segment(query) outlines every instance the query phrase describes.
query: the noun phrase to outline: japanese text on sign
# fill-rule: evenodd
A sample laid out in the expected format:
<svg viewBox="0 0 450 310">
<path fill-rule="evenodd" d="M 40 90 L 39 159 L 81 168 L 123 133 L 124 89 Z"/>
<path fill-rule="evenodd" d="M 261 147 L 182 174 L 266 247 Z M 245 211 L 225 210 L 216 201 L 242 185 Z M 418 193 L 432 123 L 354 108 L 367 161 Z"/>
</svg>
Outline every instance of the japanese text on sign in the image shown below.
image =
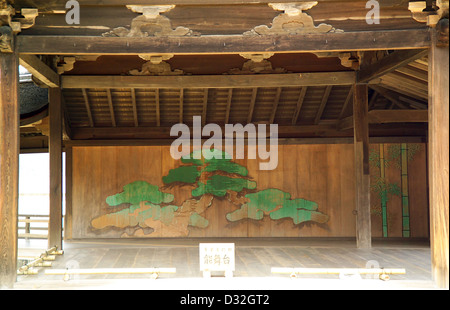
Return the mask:
<svg viewBox="0 0 450 310">
<path fill-rule="evenodd" d="M 235 247 L 234 243 L 199 243 L 200 265 L 200 271 L 235 271 Z"/>
</svg>

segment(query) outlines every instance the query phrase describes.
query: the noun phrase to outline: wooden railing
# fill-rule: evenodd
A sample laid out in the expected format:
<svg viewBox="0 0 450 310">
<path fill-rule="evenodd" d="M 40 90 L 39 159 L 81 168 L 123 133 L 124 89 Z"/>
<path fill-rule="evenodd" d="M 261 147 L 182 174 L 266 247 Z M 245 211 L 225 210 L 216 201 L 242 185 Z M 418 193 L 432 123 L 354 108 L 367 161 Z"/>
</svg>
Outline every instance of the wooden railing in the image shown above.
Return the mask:
<svg viewBox="0 0 450 310">
<path fill-rule="evenodd" d="M 33 215 L 27 214 L 25 215 L 19 215 L 18 218 L 19 225 L 18 228 L 18 237 L 26 239 L 48 239 L 48 231 L 49 215 Z M 45 231 L 45 234 L 31 233 L 31 231 Z M 38 226 L 32 225 L 38 223 L 45 223 L 45 225 Z M 25 225 L 21 225 L 22 222 Z"/>
</svg>

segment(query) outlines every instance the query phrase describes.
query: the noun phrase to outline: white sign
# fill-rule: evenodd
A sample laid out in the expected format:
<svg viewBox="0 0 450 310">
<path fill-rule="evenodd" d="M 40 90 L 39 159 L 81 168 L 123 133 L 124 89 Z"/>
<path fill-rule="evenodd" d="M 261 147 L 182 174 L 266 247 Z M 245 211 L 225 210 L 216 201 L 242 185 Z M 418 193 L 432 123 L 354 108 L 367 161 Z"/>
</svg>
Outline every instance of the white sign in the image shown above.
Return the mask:
<svg viewBox="0 0 450 310">
<path fill-rule="evenodd" d="M 200 270 L 205 272 L 216 271 L 233 272 L 235 269 L 235 243 L 200 243 L 199 246 Z"/>
</svg>

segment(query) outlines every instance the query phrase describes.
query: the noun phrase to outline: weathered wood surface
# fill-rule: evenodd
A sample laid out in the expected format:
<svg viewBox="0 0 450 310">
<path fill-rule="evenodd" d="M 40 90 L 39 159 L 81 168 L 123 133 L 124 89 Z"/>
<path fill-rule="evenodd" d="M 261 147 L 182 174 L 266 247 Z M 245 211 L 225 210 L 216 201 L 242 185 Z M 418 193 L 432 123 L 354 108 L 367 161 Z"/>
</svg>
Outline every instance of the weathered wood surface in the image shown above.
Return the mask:
<svg viewBox="0 0 450 310">
<path fill-rule="evenodd" d="M 429 59 L 429 166 L 430 188 L 430 219 L 432 259 L 432 270 L 433 278 L 439 287 L 445 288 L 449 289 L 449 174 L 448 176 L 449 168 L 449 49 L 448 44 L 444 47 L 436 47 L 436 37 L 433 37 L 433 45 L 430 50 Z"/>
<path fill-rule="evenodd" d="M 413 50 L 397 51 L 392 53 L 378 61 L 372 64 L 366 66 L 362 66 L 360 71 L 358 73 L 358 83 L 364 83 L 382 76 L 399 68 L 404 66 L 409 63 L 415 60 L 423 57 L 428 54 L 428 49 L 422 50 Z"/>
<path fill-rule="evenodd" d="M 50 135 L 49 139 L 50 181 L 49 201 L 50 201 L 48 241 L 48 247 L 57 246 L 60 250 L 62 247 L 62 114 L 61 90 L 58 88 L 50 88 L 49 93 Z"/>
<path fill-rule="evenodd" d="M 182 54 L 207 54 L 271 52 L 313 52 L 336 51 L 342 50 L 347 51 L 379 50 L 394 49 L 413 49 L 428 48 L 430 44 L 429 33 L 427 29 L 413 29 L 411 30 L 371 31 L 294 35 L 288 35 L 257 37 L 251 37 L 235 35 L 223 35 L 192 37 L 136 38 L 116 37 L 72 36 L 69 41 L 65 36 L 36 36 L 22 35 L 18 37 L 18 44 L 19 52 L 23 54 L 44 54 L 63 55 L 90 54 L 115 55 L 159 53 Z"/>
<path fill-rule="evenodd" d="M 217 34 L 221 35 L 232 34 L 241 34 L 259 25 L 270 25 L 275 17 L 283 12 L 272 9 L 267 3 L 230 3 L 226 2 L 220 3 L 202 3 L 198 5 L 178 5 L 171 10 L 162 14 L 169 18 L 173 27 L 185 27 L 203 35 Z M 312 17 L 316 25 L 324 23 L 346 31 L 407 29 L 424 27 L 412 18 L 407 2 L 402 0 L 397 2 L 393 1 L 384 2 L 380 0 L 380 24 L 367 24 L 365 19 L 369 9 L 365 8 L 366 3 L 362 1 L 345 1 L 336 6 L 337 1 L 321 2 L 305 12 Z M 82 6 L 82 12 L 81 24 L 74 27 L 68 27 L 65 21 L 64 15 L 59 13 L 66 10 L 64 8 L 58 12 L 48 12 L 39 16 L 34 27 L 26 30 L 24 34 L 41 35 L 54 35 L 63 34 L 68 32 L 72 35 L 100 35 L 115 28 L 130 25 L 131 20 L 139 15 L 126 8 L 124 4 L 105 5 L 107 3 L 95 4 L 89 2 Z M 52 3 L 45 3 L 46 8 L 51 7 Z M 44 5 L 40 11 L 45 13 Z"/>
<path fill-rule="evenodd" d="M 12 288 L 16 279 L 17 251 L 18 199 L 19 147 L 19 116 L 18 85 L 19 81 L 18 70 L 19 61 L 17 53 L 0 53 L 0 288 Z"/>
<path fill-rule="evenodd" d="M 176 85 L 183 88 L 230 88 L 279 87 L 310 86 L 337 85 L 349 85 L 354 83 L 357 75 L 353 72 L 316 72 L 314 73 L 286 74 L 268 75 L 264 74 L 258 75 L 218 75 L 210 76 L 206 75 L 196 76 L 80 76 L 76 75 L 70 76 L 62 76 L 62 88 L 66 89 L 87 88 L 144 88 L 150 86 L 158 88 L 172 88 Z"/>
<path fill-rule="evenodd" d="M 49 87 L 59 87 L 60 83 L 59 75 L 48 66 L 40 60 L 37 56 L 29 55 L 22 55 L 20 58 L 20 64 L 30 72 L 33 76 L 44 84 Z"/>
<path fill-rule="evenodd" d="M 357 246 L 360 248 L 371 248 L 371 227 L 370 204 L 370 179 L 369 156 L 369 132 L 368 109 L 368 85 L 354 85 L 353 116 L 354 132 L 355 179 L 356 217 L 356 228 Z"/>
<path fill-rule="evenodd" d="M 236 243 L 236 270 L 234 274 L 241 282 L 243 277 L 265 277 L 273 282 L 274 276 L 271 272 L 271 267 L 298 268 L 404 268 L 407 272 L 402 275 L 392 275 L 390 283 L 394 284 L 399 280 L 415 282 L 431 280 L 431 263 L 428 246 L 423 243 L 391 242 L 380 243 L 367 252 L 355 248 L 353 240 L 308 240 L 308 238 L 240 239 L 233 238 L 233 240 L 225 239 Z M 201 280 L 202 275 L 199 269 L 198 239 L 166 239 L 146 241 L 147 240 L 128 240 L 120 242 L 112 241 L 110 245 L 106 240 L 99 242 L 92 241 L 71 243 L 63 255 L 53 262 L 53 268 L 63 269 L 68 268 L 140 268 L 165 267 L 176 268 L 177 274 L 160 274 L 160 279 L 189 278 L 197 278 Z M 61 275 L 47 275 L 40 271 L 38 275 L 26 276 L 20 276 L 21 281 L 16 284 L 17 288 L 50 288 L 57 283 L 57 289 L 74 286 L 77 281 L 70 281 L 64 282 Z M 121 279 L 141 279 L 148 282 L 149 275 L 114 275 L 83 275 L 71 279 L 84 280 L 104 279 L 106 285 L 109 280 L 117 281 Z M 339 279 L 337 275 L 308 275 L 303 278 Z M 371 276 L 361 277 L 372 285 Z M 294 285 L 298 281 L 293 281 L 288 285 Z M 342 281 L 338 281 L 337 285 L 342 286 Z M 68 263 L 77 261 L 78 265 Z M 389 284 L 389 282 L 380 282 L 375 283 Z M 218 239 L 209 239 L 212 243 Z"/>
<path fill-rule="evenodd" d="M 273 171 L 258 171 L 258 160 L 235 160 L 240 164 L 246 166 L 253 181 L 257 183 L 258 190 L 276 188 L 290 193 L 292 198 L 302 198 L 318 203 L 320 212 L 329 215 L 329 220 L 326 224 L 308 223 L 294 225 L 288 219 L 274 221 L 267 217 L 260 221 L 245 219 L 240 221 L 230 222 L 225 218 L 227 214 L 239 208 L 226 199 L 215 199 L 204 215 L 211 223 L 205 228 L 190 227 L 189 237 L 250 237 L 339 236 L 355 236 L 355 216 L 351 213 L 355 207 L 354 177 L 353 156 L 353 148 L 351 144 L 322 145 L 279 145 L 279 167 Z M 180 164 L 169 156 L 169 146 L 103 146 L 91 147 L 73 146 L 73 169 L 72 214 L 65 215 L 72 218 L 72 231 L 64 231 L 73 238 L 120 237 L 125 230 L 118 229 L 92 230 L 90 223 L 92 219 L 127 206 L 110 207 L 105 203 L 106 197 L 121 192 L 124 185 L 139 180 L 144 180 L 159 187 L 163 186 L 162 177 Z M 411 237 L 428 237 L 427 219 L 426 215 L 427 209 L 426 185 L 423 181 L 425 177 L 425 148 L 422 143 L 421 155 L 410 162 L 409 171 L 410 175 L 409 192 L 415 195 L 410 197 Z M 400 226 L 401 237 L 401 217 L 396 216 L 394 211 L 401 208 L 401 200 L 396 196 L 389 201 L 388 208 L 390 216 L 389 228 L 390 236 L 396 236 L 396 227 Z M 160 189 L 174 195 L 175 199 L 171 204 L 180 206 L 187 198 L 191 197 L 192 186 L 185 186 Z M 370 215 L 377 224 L 372 226 L 372 234 L 380 238 L 382 229 L 377 212 Z M 166 232 L 161 225 L 157 235 L 148 233 L 147 237 L 164 237 Z M 392 164 L 390 174 L 400 179 L 400 173 Z M 378 208 L 378 200 L 374 200 L 373 208 Z M 376 175 L 377 169 L 371 170 L 371 174 Z M 380 193 L 370 192 L 375 197 Z"/>
</svg>

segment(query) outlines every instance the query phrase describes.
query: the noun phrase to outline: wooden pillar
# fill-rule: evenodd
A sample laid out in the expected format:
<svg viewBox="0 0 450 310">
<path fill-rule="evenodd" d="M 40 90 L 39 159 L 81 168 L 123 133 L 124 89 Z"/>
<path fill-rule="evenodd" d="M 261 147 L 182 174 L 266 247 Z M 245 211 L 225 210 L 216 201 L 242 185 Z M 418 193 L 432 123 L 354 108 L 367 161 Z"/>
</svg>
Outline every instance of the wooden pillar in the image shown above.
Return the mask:
<svg viewBox="0 0 450 310">
<path fill-rule="evenodd" d="M 19 141 L 19 120 L 20 116 L 18 99 L 19 67 L 18 56 L 16 52 L 4 52 L 0 51 L 0 289 L 5 288 L 12 288 L 16 280 L 17 266 L 17 241 L 18 203 L 18 180 L 19 150 L 20 146 Z M 0 37 L 7 37 L 11 38 L 11 50 L 14 51 L 14 37 L 9 27 L 0 27 Z"/>
<path fill-rule="evenodd" d="M 446 21 L 447 25 L 447 43 L 443 45 L 439 43 L 440 21 L 436 29 L 432 29 L 432 46 L 429 52 L 429 103 L 428 107 L 429 115 L 429 143 L 430 217 L 430 234 L 432 269 L 432 276 L 435 283 L 441 288 L 449 289 L 449 57 L 448 34 L 448 20 Z"/>
<path fill-rule="evenodd" d="M 356 216 L 356 239 L 358 248 L 371 248 L 371 229 L 370 206 L 370 183 L 369 160 L 369 137 L 368 114 L 368 86 L 361 84 L 354 85 L 353 100 L 354 143 L 355 169 L 355 198 L 357 215 Z"/>
<path fill-rule="evenodd" d="M 48 244 L 49 248 L 55 246 L 62 250 L 62 117 L 61 90 L 58 88 L 49 88 L 49 115 L 50 119 L 49 123 L 50 127 L 49 148 L 50 168 L 50 202 Z"/>
</svg>

